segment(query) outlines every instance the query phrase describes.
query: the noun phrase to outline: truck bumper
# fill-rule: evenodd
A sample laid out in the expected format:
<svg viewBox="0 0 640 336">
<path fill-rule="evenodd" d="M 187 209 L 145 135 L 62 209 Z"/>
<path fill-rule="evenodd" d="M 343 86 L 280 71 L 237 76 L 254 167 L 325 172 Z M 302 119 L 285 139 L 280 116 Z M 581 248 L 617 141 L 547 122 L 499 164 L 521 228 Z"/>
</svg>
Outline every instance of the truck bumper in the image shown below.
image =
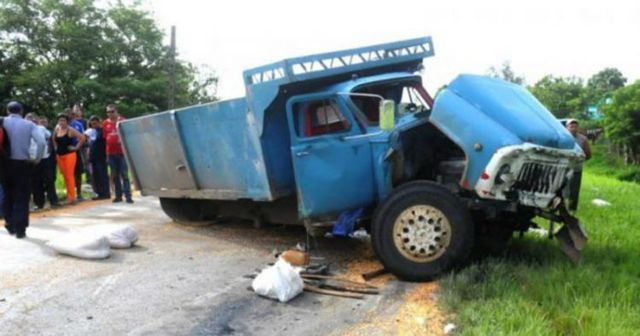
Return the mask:
<svg viewBox="0 0 640 336">
<path fill-rule="evenodd" d="M 476 184 L 474 188 L 479 197 L 487 199 L 504 200 L 514 200 L 523 205 L 538 208 L 547 208 L 550 203 L 573 173 L 575 167 L 583 161 L 582 153 L 574 150 L 563 150 L 526 143 L 521 145 L 503 147 L 495 153 Z"/>
</svg>

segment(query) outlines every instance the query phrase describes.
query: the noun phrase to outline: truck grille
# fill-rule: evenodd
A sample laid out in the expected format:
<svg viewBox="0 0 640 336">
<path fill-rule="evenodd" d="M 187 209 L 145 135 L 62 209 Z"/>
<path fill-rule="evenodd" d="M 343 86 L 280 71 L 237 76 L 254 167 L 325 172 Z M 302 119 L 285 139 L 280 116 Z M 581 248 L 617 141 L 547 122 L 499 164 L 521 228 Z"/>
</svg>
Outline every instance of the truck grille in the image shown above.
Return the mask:
<svg viewBox="0 0 640 336">
<path fill-rule="evenodd" d="M 535 162 L 526 162 L 521 168 L 513 188 L 519 190 L 547 194 L 551 193 L 555 194 L 562 185 L 565 176 L 567 172 L 567 167 L 547 164 L 543 164 Z"/>
</svg>

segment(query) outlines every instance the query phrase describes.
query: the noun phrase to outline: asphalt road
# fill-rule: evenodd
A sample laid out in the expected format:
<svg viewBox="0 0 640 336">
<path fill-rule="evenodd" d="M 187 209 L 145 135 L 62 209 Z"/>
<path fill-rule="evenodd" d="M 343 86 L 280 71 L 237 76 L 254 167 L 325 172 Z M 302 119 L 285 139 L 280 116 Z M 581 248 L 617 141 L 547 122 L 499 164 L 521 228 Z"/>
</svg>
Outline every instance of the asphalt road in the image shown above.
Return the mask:
<svg viewBox="0 0 640 336">
<path fill-rule="evenodd" d="M 379 279 L 383 294 L 359 300 L 305 293 L 285 304 L 260 297 L 248 289 L 252 281 L 244 277 L 274 261 L 273 252 L 289 248 L 306 239 L 301 228 L 269 227 L 256 230 L 249 223 L 235 222 L 199 227 L 187 227 L 174 223 L 162 213 L 156 198 L 139 197 L 134 205 L 87 202 L 75 207 L 33 215 L 26 240 L 17 240 L 3 230 L 0 234 L 0 335 L 335 335 L 439 334 L 444 320 L 433 306 L 438 297 L 434 290 L 399 281 L 390 276 Z M 45 245 L 46 241 L 60 235 L 95 225 L 124 223 L 134 225 L 141 239 L 135 248 L 123 250 L 113 250 L 110 258 L 98 261 L 83 260 L 56 254 Z M 376 267 L 368 239 L 323 239 L 318 240 L 314 255 L 325 258 L 334 272 L 351 275 L 364 269 Z"/>
</svg>

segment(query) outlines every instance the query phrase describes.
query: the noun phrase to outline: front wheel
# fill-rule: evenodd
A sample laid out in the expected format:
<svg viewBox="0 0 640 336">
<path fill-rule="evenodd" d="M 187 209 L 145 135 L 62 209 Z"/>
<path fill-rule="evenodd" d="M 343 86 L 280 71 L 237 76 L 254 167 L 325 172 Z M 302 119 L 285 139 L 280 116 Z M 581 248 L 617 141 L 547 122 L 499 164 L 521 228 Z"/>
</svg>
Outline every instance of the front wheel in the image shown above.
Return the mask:
<svg viewBox="0 0 640 336">
<path fill-rule="evenodd" d="M 377 255 L 388 270 L 404 280 L 415 281 L 431 280 L 438 275 L 466 261 L 474 244 L 474 224 L 466 207 L 456 196 L 442 186 L 426 181 L 417 181 L 406 184 L 395 190 L 376 212 L 372 225 L 372 243 Z"/>
</svg>

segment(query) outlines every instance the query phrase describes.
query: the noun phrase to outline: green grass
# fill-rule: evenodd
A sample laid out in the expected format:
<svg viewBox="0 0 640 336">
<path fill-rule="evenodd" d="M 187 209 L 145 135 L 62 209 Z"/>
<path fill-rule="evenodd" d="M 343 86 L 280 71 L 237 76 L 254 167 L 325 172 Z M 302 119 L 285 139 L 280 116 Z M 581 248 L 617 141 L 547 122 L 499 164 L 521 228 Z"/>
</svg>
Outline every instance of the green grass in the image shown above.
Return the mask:
<svg viewBox="0 0 640 336">
<path fill-rule="evenodd" d="M 640 182 L 640 166 L 634 165 L 626 166 L 622 159 L 612 154 L 608 153 L 607 145 L 603 144 L 592 145 L 592 157 L 586 164 L 587 169 L 593 173 L 601 175 L 613 177 L 625 181 L 629 181 Z"/>
<path fill-rule="evenodd" d="M 640 210 L 636 196 L 640 194 L 640 185 L 594 174 L 587 170 L 583 177 L 583 185 L 578 216 L 586 227 L 590 239 L 580 265 L 572 265 L 559 249 L 556 241 L 528 234 L 522 239 L 514 238 L 503 257 L 482 260 L 456 273 L 448 275 L 441 280 L 442 301 L 447 310 L 455 314 L 459 328 L 459 334 L 474 335 L 634 335 L 640 334 Z M 597 207 L 591 204 L 593 198 L 602 198 L 612 203 L 611 207 Z"/>
<path fill-rule="evenodd" d="M 61 173 L 61 172 L 58 168 L 55 182 L 56 190 L 56 192 L 58 196 L 59 201 L 63 203 L 66 201 L 66 187 L 64 182 L 64 178 Z M 84 191 L 83 190 L 82 195 L 85 199 L 90 199 L 93 195 Z M 83 174 L 82 179 L 83 179 L 83 183 L 85 184 L 87 183 L 86 178 L 87 180 L 86 174 Z"/>
</svg>

